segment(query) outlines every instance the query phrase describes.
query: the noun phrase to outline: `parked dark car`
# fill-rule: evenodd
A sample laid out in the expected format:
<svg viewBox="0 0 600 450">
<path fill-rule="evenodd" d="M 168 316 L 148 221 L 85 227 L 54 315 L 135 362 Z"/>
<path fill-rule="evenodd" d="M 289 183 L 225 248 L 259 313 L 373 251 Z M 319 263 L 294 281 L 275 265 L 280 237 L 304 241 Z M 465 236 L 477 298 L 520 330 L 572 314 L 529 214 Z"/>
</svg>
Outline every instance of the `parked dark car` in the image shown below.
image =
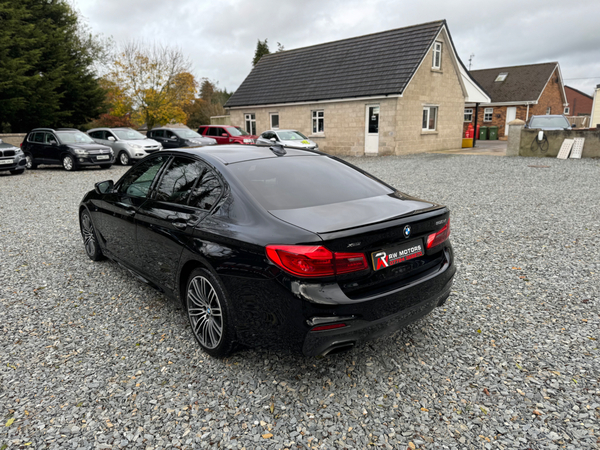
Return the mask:
<svg viewBox="0 0 600 450">
<path fill-rule="evenodd" d="M 25 155 L 20 148 L 4 142 L 0 138 L 0 171 L 8 171 L 14 175 L 21 174 L 25 171 L 26 161 Z"/>
<path fill-rule="evenodd" d="M 205 146 L 214 145 L 217 143 L 215 139 L 205 138 L 189 128 L 173 127 L 158 127 L 147 132 L 147 137 L 153 139 L 161 144 L 164 149 L 168 149 Z"/>
<path fill-rule="evenodd" d="M 83 198 L 79 210 L 81 230 L 87 255 L 97 261 L 105 255 L 127 267 L 141 279 L 180 303 L 187 313 L 195 338 L 208 355 L 227 356 L 237 343 L 247 346 L 278 347 L 283 345 L 312 356 L 350 349 L 356 344 L 397 330 L 444 304 L 449 295 L 455 271 L 451 244 L 449 210 L 444 206 L 410 197 L 346 162 L 313 150 L 234 145 L 223 147 L 158 152 L 137 163 L 118 181 L 101 182 Z"/>
<path fill-rule="evenodd" d="M 114 162 L 114 154 L 111 148 L 97 143 L 86 134 L 76 129 L 64 128 L 55 129 L 45 128 L 36 128 L 28 133 L 21 146 L 26 158 L 28 169 L 35 169 L 39 164 L 62 165 L 65 170 L 70 171 L 87 166 L 99 166 L 104 169 L 109 168 Z"/>
<path fill-rule="evenodd" d="M 532 115 L 525 126 L 525 128 L 537 129 L 546 130 L 571 130 L 572 127 L 568 119 L 563 115 Z"/>
<path fill-rule="evenodd" d="M 238 126 L 224 125 L 204 125 L 199 127 L 198 132 L 201 135 L 215 139 L 219 145 L 228 144 L 254 144 L 258 136 L 250 134 Z"/>
</svg>

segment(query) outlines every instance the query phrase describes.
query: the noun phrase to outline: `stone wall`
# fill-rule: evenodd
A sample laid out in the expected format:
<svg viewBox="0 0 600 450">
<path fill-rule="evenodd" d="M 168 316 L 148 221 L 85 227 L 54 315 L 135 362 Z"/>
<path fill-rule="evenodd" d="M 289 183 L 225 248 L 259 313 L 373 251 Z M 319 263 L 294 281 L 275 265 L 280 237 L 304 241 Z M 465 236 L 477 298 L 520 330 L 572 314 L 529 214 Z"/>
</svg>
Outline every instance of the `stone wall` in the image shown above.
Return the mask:
<svg viewBox="0 0 600 450">
<path fill-rule="evenodd" d="M 545 139 L 538 144 L 537 138 L 539 130 L 533 129 L 523 129 L 521 133 L 519 151 L 519 156 L 542 157 L 556 157 L 564 140 L 579 137 L 585 138 L 582 157 L 600 157 L 600 130 L 545 130 L 544 135 Z"/>
<path fill-rule="evenodd" d="M 6 134 L 0 134 L 0 138 L 3 142 L 11 144 L 18 147 L 23 141 L 26 135 L 26 133 L 8 133 Z"/>
</svg>

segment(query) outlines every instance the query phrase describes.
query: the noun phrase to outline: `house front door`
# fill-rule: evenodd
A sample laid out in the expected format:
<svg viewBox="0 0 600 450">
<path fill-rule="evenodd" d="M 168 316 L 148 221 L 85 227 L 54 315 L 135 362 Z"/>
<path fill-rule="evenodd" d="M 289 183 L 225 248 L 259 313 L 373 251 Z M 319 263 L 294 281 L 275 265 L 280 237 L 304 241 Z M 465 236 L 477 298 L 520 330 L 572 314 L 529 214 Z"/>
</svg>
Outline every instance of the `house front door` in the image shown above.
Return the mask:
<svg viewBox="0 0 600 450">
<path fill-rule="evenodd" d="M 508 124 L 512 121 L 516 119 L 516 115 L 517 109 L 516 107 L 508 107 L 507 110 L 506 115 L 505 132 L 505 136 L 508 136 L 509 129 L 509 125 Z"/>
<path fill-rule="evenodd" d="M 366 105 L 365 135 L 365 154 L 375 155 L 378 154 L 379 138 L 379 125 L 380 105 Z"/>
</svg>

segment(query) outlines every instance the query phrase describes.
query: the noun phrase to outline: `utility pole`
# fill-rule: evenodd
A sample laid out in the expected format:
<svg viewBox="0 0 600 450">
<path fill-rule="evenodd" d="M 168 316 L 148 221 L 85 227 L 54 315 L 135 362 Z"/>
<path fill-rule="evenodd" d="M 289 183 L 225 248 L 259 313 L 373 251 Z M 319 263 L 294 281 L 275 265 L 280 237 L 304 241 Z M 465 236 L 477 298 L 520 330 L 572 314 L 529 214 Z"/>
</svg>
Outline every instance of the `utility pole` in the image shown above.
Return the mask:
<svg viewBox="0 0 600 450">
<path fill-rule="evenodd" d="M 475 55 L 473 54 L 471 54 L 469 60 L 469 72 L 471 69 L 472 61 Z"/>
</svg>

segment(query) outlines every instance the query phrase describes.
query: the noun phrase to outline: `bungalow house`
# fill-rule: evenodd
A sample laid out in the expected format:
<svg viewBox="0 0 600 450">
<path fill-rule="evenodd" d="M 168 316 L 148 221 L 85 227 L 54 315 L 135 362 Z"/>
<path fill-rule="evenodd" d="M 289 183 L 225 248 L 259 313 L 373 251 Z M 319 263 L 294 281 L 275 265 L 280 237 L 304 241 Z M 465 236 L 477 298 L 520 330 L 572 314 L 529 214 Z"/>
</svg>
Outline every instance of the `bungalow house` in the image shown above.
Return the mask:
<svg viewBox="0 0 600 450">
<path fill-rule="evenodd" d="M 482 102 L 491 100 L 472 79 L 457 55 L 445 21 L 433 22 L 266 55 L 257 64 L 225 105 L 230 114 L 232 124 L 243 125 L 252 135 L 270 129 L 289 128 L 298 130 L 318 143 L 320 149 L 331 154 L 360 155 L 392 155 L 462 147 L 461 134 L 465 101 Z"/>
<path fill-rule="evenodd" d="M 563 114 L 568 103 L 558 62 L 547 63 L 477 70 L 468 72 L 491 97 L 491 103 L 482 104 L 478 111 L 477 123 L 483 126 L 498 126 L 498 136 L 502 138 L 508 135 L 508 123 L 515 119 L 527 121 L 531 115 Z M 472 121 L 475 104 L 467 102 L 464 117 L 464 131 Z"/>
</svg>

